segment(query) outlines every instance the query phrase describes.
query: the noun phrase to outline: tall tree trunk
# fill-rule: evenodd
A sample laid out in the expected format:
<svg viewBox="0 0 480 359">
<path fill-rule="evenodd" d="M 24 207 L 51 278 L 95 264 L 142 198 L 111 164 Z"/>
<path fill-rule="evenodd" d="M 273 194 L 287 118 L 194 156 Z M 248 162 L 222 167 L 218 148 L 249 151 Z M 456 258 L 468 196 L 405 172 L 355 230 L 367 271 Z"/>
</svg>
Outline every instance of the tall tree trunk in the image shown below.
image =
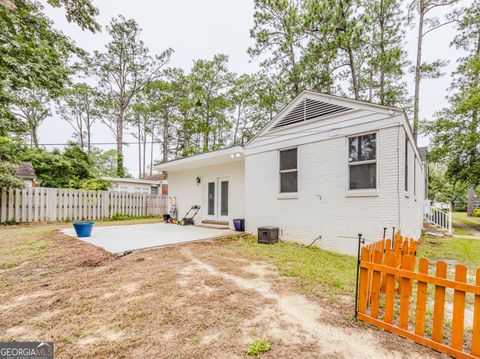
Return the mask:
<svg viewBox="0 0 480 359">
<path fill-rule="evenodd" d="M 142 178 L 142 151 L 141 132 L 141 124 L 139 118 L 137 114 L 137 131 L 138 151 L 138 177 L 139 179 Z"/>
<path fill-rule="evenodd" d="M 154 140 L 154 129 L 152 128 L 151 134 L 151 138 L 150 155 L 150 162 L 149 175 L 152 176 L 153 172 L 153 162 Z"/>
<path fill-rule="evenodd" d="M 385 29 L 384 10 L 384 1 L 382 0 L 380 2 L 380 14 L 379 18 L 380 24 L 380 52 L 381 56 L 380 73 L 380 88 L 379 90 L 380 104 L 385 106 L 385 58 L 384 33 Z"/>
<path fill-rule="evenodd" d="M 37 148 L 39 147 L 39 143 L 37 129 L 38 131 L 37 126 L 32 126 L 31 131 L 31 138 L 33 145 L 33 147 Z"/>
<path fill-rule="evenodd" d="M 169 124 L 169 120 L 167 111 L 164 111 L 164 116 L 163 131 L 163 135 L 162 152 L 163 150 L 162 163 L 167 162 L 168 158 L 168 138 Z"/>
<path fill-rule="evenodd" d="M 358 75 L 356 70 L 356 66 L 354 58 L 353 50 L 349 47 L 348 46 L 347 51 L 349 59 L 349 64 L 351 75 L 352 84 L 353 88 L 354 94 L 355 99 L 358 100 L 360 99 L 360 95 L 358 79 Z"/>
<path fill-rule="evenodd" d="M 419 19 L 417 39 L 417 50 L 415 72 L 415 81 L 414 104 L 413 132 L 414 141 L 417 143 L 418 136 L 419 118 L 419 106 L 420 96 L 419 98 L 420 90 L 421 73 L 422 45 L 423 39 L 424 13 L 425 8 L 424 5 L 424 0 L 419 0 Z"/>
<path fill-rule="evenodd" d="M 467 216 L 472 217 L 474 216 L 474 210 L 475 190 L 475 186 L 471 184 L 468 185 L 467 194 Z"/>
<path fill-rule="evenodd" d="M 238 111 L 237 118 L 235 126 L 234 135 L 233 144 L 236 145 L 237 143 L 237 138 L 239 125 L 240 121 L 241 113 L 241 103 L 238 108 Z"/>
<path fill-rule="evenodd" d="M 87 147 L 88 153 L 91 153 L 91 125 L 89 122 L 89 125 L 87 127 Z"/>
<path fill-rule="evenodd" d="M 147 176 L 146 175 L 146 170 L 145 166 L 146 162 L 146 147 L 147 133 L 145 128 L 144 126 L 143 133 L 143 154 L 142 167 L 143 177 Z"/>
<path fill-rule="evenodd" d="M 121 178 L 125 177 L 124 165 L 123 156 L 123 125 L 124 115 L 123 110 L 120 110 L 119 118 L 117 120 L 116 129 L 117 151 L 117 176 Z"/>
</svg>

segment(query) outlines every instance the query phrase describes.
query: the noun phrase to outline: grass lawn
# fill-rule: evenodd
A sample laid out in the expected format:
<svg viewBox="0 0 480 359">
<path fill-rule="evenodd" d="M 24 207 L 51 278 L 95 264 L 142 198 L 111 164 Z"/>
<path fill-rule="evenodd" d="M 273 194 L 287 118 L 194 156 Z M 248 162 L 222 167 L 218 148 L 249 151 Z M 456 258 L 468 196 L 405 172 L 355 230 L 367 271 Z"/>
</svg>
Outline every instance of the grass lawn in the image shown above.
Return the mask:
<svg viewBox="0 0 480 359">
<path fill-rule="evenodd" d="M 472 232 L 462 227 L 456 227 L 454 224 L 453 233 L 453 234 L 461 236 L 472 236 L 473 234 Z"/>
<path fill-rule="evenodd" d="M 463 264 L 468 267 L 470 275 L 474 275 L 477 268 L 480 268 L 480 240 L 465 238 L 445 237 L 439 238 L 423 237 L 420 242 L 420 245 L 417 251 L 417 258 L 426 257 L 432 262 L 442 260 L 455 261 Z M 453 266 L 449 265 L 449 270 L 453 270 Z"/>
<path fill-rule="evenodd" d="M 118 257 L 82 241 L 66 236 L 57 230 L 71 224 L 0 226 L 0 341 L 55 341 L 56 357 L 80 357 L 127 358 L 140 356 L 160 358 L 247 358 L 249 354 L 260 354 L 263 359 L 276 358 L 358 357 L 383 358 L 389 353 L 396 357 L 440 358 L 436 353 L 411 343 L 397 336 L 356 324 L 352 321 L 355 278 L 355 258 L 336 254 L 292 243 L 279 243 L 275 245 L 258 245 L 253 237 L 208 241 L 136 252 Z M 121 224 L 148 223 L 156 220 L 133 220 Z M 96 225 L 117 225 L 121 223 L 108 221 Z"/>
<path fill-rule="evenodd" d="M 307 248 L 303 245 L 289 242 L 280 242 L 274 245 L 258 244 L 255 236 L 250 236 L 232 242 L 232 245 L 242 249 L 245 253 L 258 258 L 267 258 L 273 261 L 282 275 L 298 278 L 300 287 L 303 292 L 313 294 L 323 298 L 328 297 L 328 299 L 333 300 L 339 295 L 349 295 L 353 296 L 355 291 L 356 259 L 351 256 L 337 254 L 323 250 L 317 247 L 311 247 Z"/>
<path fill-rule="evenodd" d="M 466 225 L 471 227 L 479 231 L 480 231 L 480 217 L 468 217 L 466 212 L 453 212 L 452 214 L 453 218 L 453 222 L 459 222 Z"/>
</svg>

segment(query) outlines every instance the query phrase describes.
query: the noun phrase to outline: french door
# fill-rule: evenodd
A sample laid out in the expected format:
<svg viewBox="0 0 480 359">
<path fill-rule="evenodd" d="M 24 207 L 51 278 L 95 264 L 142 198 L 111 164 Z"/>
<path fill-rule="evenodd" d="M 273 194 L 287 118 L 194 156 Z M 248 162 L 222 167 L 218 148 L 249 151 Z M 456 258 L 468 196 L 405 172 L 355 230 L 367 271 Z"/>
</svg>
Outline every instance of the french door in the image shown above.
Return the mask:
<svg viewBox="0 0 480 359">
<path fill-rule="evenodd" d="M 229 181 L 228 177 L 211 177 L 207 179 L 205 185 L 205 198 L 206 218 L 207 220 L 222 221 L 228 221 L 229 207 Z"/>
</svg>

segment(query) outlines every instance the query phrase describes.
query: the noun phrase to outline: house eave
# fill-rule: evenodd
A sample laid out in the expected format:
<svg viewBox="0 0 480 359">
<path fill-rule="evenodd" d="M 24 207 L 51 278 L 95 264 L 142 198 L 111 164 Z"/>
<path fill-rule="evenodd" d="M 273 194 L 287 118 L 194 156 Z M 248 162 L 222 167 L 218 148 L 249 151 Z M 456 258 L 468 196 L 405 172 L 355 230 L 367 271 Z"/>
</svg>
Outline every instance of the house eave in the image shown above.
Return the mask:
<svg viewBox="0 0 480 359">
<path fill-rule="evenodd" d="M 166 172 L 178 172 L 193 169 L 204 167 L 219 165 L 235 162 L 244 161 L 244 146 L 233 146 L 227 148 L 203 153 L 184 158 L 163 163 L 159 163 L 155 165 L 156 170 Z"/>
</svg>

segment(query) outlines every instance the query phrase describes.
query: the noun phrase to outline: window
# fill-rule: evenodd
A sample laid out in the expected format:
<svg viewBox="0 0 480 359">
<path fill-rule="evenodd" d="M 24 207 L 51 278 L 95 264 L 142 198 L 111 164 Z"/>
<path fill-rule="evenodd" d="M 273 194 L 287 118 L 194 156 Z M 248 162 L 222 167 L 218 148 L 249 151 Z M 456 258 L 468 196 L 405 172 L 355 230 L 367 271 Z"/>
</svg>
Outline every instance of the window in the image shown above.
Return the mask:
<svg viewBox="0 0 480 359">
<path fill-rule="evenodd" d="M 297 156 L 297 149 L 295 148 L 293 149 L 284 150 L 279 152 L 279 156 L 280 188 L 280 193 L 293 193 L 298 191 L 298 179 Z"/>
<path fill-rule="evenodd" d="M 405 144 L 405 180 L 404 178 L 405 186 L 405 190 L 407 193 L 408 189 L 408 139 L 406 139 Z"/>
<path fill-rule="evenodd" d="M 158 194 L 158 187 L 154 186 L 151 186 L 150 189 L 151 192 L 149 193 L 154 194 Z"/>
<path fill-rule="evenodd" d="M 363 135 L 349 138 L 349 157 L 348 161 L 349 173 L 349 190 L 366 189 L 376 189 L 376 172 L 377 168 L 376 153 L 376 134 L 374 133 Z"/>
</svg>

